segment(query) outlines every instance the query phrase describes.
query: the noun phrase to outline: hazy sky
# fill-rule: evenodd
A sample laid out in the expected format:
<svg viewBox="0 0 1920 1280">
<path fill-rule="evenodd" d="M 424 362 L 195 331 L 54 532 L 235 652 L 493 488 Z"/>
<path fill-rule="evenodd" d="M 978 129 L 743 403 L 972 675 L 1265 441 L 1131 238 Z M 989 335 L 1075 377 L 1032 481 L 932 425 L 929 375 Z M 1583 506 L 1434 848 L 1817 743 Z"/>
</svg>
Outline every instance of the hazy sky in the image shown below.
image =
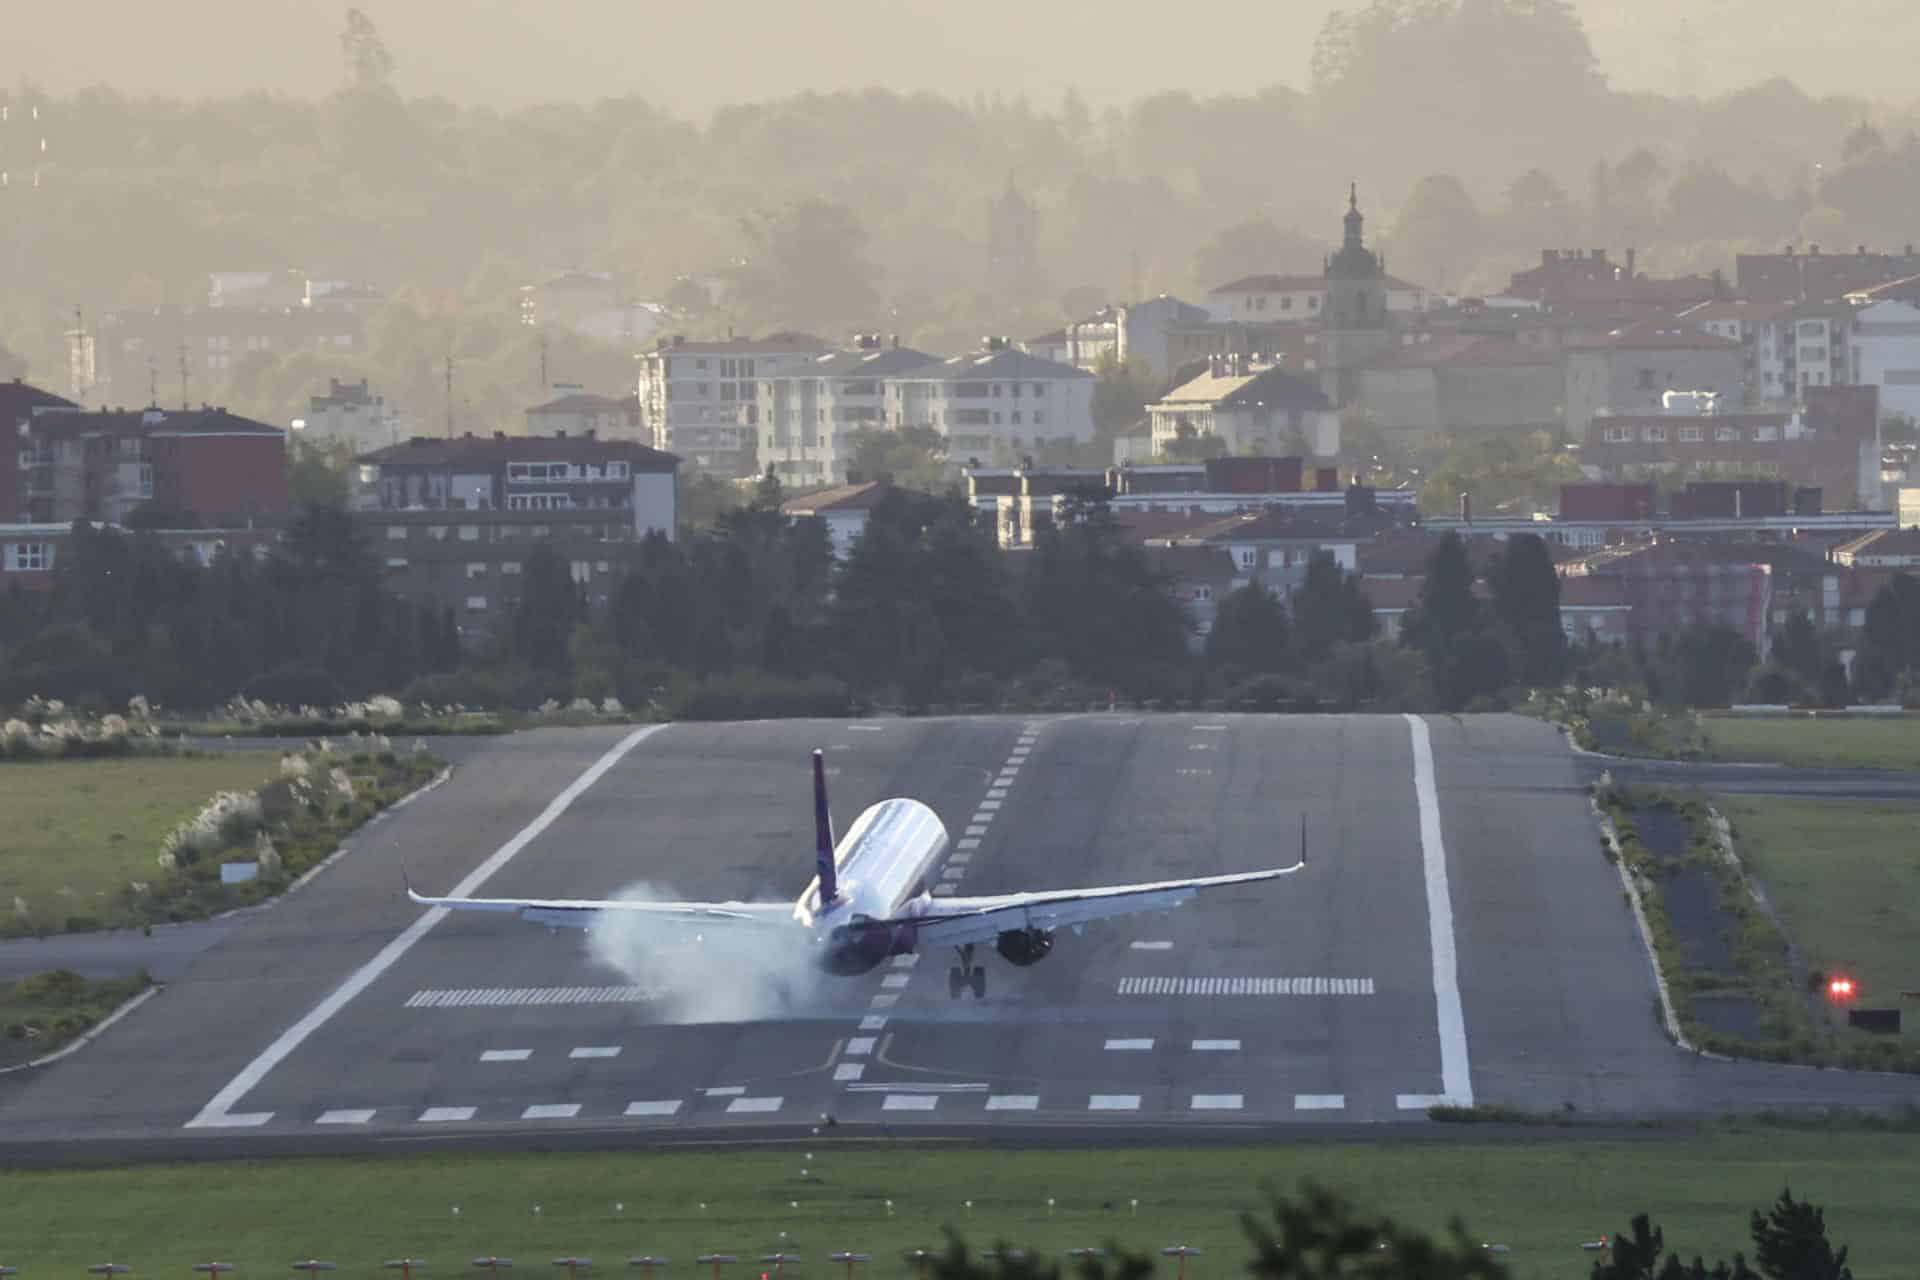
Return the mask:
<svg viewBox="0 0 1920 1280">
<path fill-rule="evenodd" d="M 723 103 L 875 84 L 961 96 L 1022 93 L 1049 107 L 1070 84 L 1098 107 L 1167 88 L 1209 93 L 1252 90 L 1276 82 L 1304 88 L 1313 38 L 1335 0 L 1213 0 L 1190 9 L 1127 0 L 636 0 L 363 0 L 396 58 L 402 92 L 508 104 L 637 93 L 683 115 L 701 117 Z M 0 84 L 31 80 L 56 92 L 103 81 L 128 91 L 198 96 L 262 87 L 310 97 L 333 89 L 341 77 L 337 39 L 347 5 L 337 0 L 96 0 L 86 4 L 11 4 L 0 46 Z M 1816 93 L 1847 92 L 1905 102 L 1913 96 L 1908 52 L 1920 31 L 1910 0 L 1847 0 L 1837 8 L 1784 0 L 1577 0 L 1609 77 L 1617 87 L 1711 94 L 1780 74 Z"/>
</svg>

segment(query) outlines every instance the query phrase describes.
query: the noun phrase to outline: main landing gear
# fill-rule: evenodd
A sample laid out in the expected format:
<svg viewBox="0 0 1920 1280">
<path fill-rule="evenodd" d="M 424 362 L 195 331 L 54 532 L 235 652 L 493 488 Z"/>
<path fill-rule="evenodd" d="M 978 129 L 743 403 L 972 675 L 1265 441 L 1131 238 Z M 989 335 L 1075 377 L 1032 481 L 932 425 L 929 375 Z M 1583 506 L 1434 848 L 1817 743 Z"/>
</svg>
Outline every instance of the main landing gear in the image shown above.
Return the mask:
<svg viewBox="0 0 1920 1280">
<path fill-rule="evenodd" d="M 970 989 L 976 999 L 984 998 L 986 986 L 986 976 L 984 968 L 973 963 L 974 944 L 969 943 L 956 948 L 960 963 L 949 970 L 949 994 L 952 999 L 960 998 L 964 990 Z"/>
</svg>

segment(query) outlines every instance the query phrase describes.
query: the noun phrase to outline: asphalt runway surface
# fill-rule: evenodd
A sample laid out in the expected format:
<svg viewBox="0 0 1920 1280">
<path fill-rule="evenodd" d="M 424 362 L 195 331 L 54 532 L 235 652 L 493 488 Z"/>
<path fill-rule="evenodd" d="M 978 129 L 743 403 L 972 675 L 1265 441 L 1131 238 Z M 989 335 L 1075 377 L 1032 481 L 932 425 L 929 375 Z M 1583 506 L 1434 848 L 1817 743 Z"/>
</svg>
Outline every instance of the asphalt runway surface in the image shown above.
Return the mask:
<svg viewBox="0 0 1920 1280">
<path fill-rule="evenodd" d="M 1434 1101 L 1477 1101 L 1603 1116 L 1920 1100 L 1920 1081 L 1712 1061 L 1676 1050 L 1658 1029 L 1651 969 L 1581 790 L 1590 770 L 1546 724 L 1519 717 L 1094 716 L 798 722 L 536 731 L 475 743 L 447 782 L 372 826 L 332 868 L 272 909 L 227 921 L 159 996 L 59 1065 L 0 1078 L 0 1144 L 226 1152 L 421 1141 L 669 1141 L 810 1133 L 966 1136 L 1419 1133 Z M 661 950 L 654 929 L 552 933 L 509 917 L 421 912 L 401 895 L 402 867 L 423 890 L 493 896 L 657 896 L 790 902 L 812 874 L 808 752 L 826 750 L 837 823 L 886 796 L 914 796 L 935 808 L 955 840 L 935 891 L 974 894 L 1145 881 L 1290 864 L 1306 821 L 1309 867 L 1296 877 L 1214 893 L 1181 909 L 1062 932 L 1051 957 L 1022 970 L 986 950 L 987 998 L 948 996 L 948 952 L 897 959 L 858 979 L 811 978 L 800 959 L 704 938 Z"/>
</svg>

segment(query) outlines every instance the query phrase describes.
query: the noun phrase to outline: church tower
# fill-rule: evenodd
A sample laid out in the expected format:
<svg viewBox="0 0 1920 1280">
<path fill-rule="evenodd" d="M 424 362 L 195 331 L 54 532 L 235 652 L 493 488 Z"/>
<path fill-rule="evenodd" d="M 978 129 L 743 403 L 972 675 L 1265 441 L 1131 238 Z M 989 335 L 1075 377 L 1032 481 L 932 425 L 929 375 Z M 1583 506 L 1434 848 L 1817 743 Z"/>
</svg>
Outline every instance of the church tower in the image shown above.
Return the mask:
<svg viewBox="0 0 1920 1280">
<path fill-rule="evenodd" d="M 1364 217 L 1358 209 L 1357 186 L 1350 188 L 1349 209 L 1344 218 L 1343 246 L 1325 262 L 1326 299 L 1321 314 L 1321 389 L 1337 406 L 1349 403 L 1358 396 L 1358 370 L 1393 344 L 1388 327 L 1387 285 L 1383 258 L 1365 247 L 1363 236 Z"/>
</svg>

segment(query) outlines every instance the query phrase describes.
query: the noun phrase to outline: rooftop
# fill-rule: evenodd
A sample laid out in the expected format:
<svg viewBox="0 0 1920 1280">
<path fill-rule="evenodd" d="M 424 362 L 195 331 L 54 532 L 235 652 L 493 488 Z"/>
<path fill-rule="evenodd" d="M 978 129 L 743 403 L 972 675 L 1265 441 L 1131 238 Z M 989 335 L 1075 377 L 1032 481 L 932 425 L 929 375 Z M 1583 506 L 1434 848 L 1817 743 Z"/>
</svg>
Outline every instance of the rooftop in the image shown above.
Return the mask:
<svg viewBox="0 0 1920 1280">
<path fill-rule="evenodd" d="M 638 412 L 639 406 L 637 393 L 621 398 L 613 398 L 585 392 L 573 392 L 528 409 L 527 413 Z"/>
<path fill-rule="evenodd" d="M 0 424 L 11 424 L 30 415 L 37 409 L 75 409 L 79 407 L 73 402 L 16 378 L 9 381 L 0 381 Z"/>
<path fill-rule="evenodd" d="M 893 488 L 891 482 L 876 480 L 836 487 L 788 499 L 782 505 L 782 513 L 792 516 L 811 516 L 834 512 L 870 510 L 881 502 Z"/>
<path fill-rule="evenodd" d="M 634 442 L 601 440 L 590 436 L 476 436 L 469 434 L 453 438 L 413 437 L 407 441 L 358 456 L 359 462 L 375 465 L 442 466 L 462 464 L 492 466 L 514 461 L 588 461 L 627 460 L 637 471 L 670 472 L 678 465 L 679 458 Z"/>
<path fill-rule="evenodd" d="M 1169 392 L 1159 403 L 1168 406 L 1205 404 L 1223 407 L 1269 406 L 1308 410 L 1325 410 L 1332 407 L 1324 394 L 1310 381 L 1277 367 L 1254 373 L 1228 373 L 1225 366 L 1215 365 L 1206 372 Z"/>
</svg>

